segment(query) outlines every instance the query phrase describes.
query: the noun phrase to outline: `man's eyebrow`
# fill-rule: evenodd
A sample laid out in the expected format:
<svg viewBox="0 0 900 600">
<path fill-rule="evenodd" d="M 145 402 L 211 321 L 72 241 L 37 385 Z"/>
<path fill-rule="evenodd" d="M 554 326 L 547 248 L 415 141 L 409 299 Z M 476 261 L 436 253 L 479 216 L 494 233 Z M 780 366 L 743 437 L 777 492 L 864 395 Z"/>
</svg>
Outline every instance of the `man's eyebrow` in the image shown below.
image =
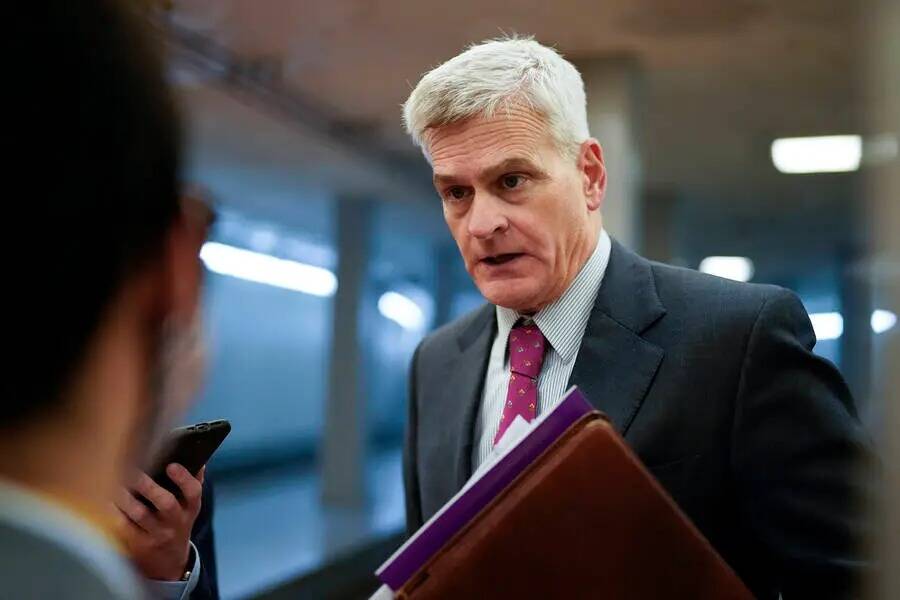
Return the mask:
<svg viewBox="0 0 900 600">
<path fill-rule="evenodd" d="M 456 177 L 452 175 L 448 175 L 436 173 L 433 176 L 433 182 L 435 185 L 451 183 L 456 180 Z"/>
<path fill-rule="evenodd" d="M 509 172 L 522 171 L 530 173 L 540 177 L 545 174 L 543 170 L 530 159 L 522 157 L 512 157 L 484 170 L 481 175 L 491 180 L 495 177 Z"/>
<path fill-rule="evenodd" d="M 520 171 L 530 173 L 540 178 L 547 174 L 543 170 L 531 160 L 523 157 L 513 157 L 504 160 L 483 170 L 479 175 L 479 178 L 489 180 L 506 173 Z M 450 174 L 434 173 L 433 178 L 434 185 L 448 184 L 456 181 L 457 177 Z"/>
</svg>

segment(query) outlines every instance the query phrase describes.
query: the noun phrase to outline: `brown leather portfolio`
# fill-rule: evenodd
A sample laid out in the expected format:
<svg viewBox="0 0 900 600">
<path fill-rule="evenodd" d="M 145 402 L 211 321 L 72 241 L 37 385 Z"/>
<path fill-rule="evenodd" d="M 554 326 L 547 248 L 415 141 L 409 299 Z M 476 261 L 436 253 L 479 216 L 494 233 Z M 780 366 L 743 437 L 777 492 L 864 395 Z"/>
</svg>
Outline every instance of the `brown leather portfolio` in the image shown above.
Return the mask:
<svg viewBox="0 0 900 600">
<path fill-rule="evenodd" d="M 750 592 L 651 475 L 608 422 L 595 412 L 580 419 L 432 558 L 396 593 L 398 598 L 422 599 L 441 598 L 601 598 L 611 600 L 674 599 L 750 599 Z"/>
</svg>

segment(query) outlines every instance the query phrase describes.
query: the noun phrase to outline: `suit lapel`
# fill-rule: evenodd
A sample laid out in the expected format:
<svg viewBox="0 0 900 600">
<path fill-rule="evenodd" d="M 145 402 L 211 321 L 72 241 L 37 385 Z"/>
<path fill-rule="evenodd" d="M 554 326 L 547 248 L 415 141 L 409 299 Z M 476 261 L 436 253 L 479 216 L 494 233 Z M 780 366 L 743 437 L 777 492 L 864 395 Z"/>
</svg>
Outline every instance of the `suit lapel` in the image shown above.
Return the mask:
<svg viewBox="0 0 900 600">
<path fill-rule="evenodd" d="M 641 338 L 641 333 L 666 313 L 659 300 L 649 263 L 613 241 L 612 254 L 584 335 L 570 382 L 581 387 L 594 406 L 608 416 L 621 434 L 625 434 L 647 392 L 664 355 L 663 349 Z M 487 304 L 458 337 L 458 354 L 449 360 L 447 366 L 448 382 L 455 382 L 442 390 L 442 406 L 455 407 L 445 421 L 453 448 L 455 473 L 447 475 L 455 478 L 454 489 L 459 490 L 471 475 L 475 424 L 482 393 L 491 346 L 496 330 L 495 307 Z"/>
<path fill-rule="evenodd" d="M 460 410 L 445 425 L 452 429 L 450 440 L 456 440 L 455 457 L 455 486 L 457 490 L 465 484 L 472 472 L 472 455 L 476 417 L 481 398 L 491 346 L 496 330 L 495 306 L 487 305 L 481 311 L 466 330 L 462 332 L 458 338 L 459 354 L 450 366 L 450 380 L 455 383 L 444 388 L 444 406 L 460 406 Z"/>
<path fill-rule="evenodd" d="M 578 385 L 596 408 L 606 414 L 620 433 L 624 436 L 643 402 L 664 355 L 664 350 L 640 337 L 642 333 L 666 313 L 658 297 L 650 264 L 614 241 L 610 260 L 584 335 L 569 384 Z"/>
</svg>

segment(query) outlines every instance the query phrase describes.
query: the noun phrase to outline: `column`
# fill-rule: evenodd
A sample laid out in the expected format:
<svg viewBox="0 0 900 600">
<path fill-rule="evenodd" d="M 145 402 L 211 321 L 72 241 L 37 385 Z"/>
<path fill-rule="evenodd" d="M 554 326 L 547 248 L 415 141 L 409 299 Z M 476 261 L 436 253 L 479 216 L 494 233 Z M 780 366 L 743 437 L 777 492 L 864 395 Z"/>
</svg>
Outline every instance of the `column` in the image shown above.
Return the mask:
<svg viewBox="0 0 900 600">
<path fill-rule="evenodd" d="M 861 415 L 867 413 L 869 408 L 869 392 L 871 376 L 873 333 L 871 326 L 871 317 L 873 309 L 872 288 L 867 272 L 864 252 L 850 251 L 845 253 L 841 261 L 840 296 L 841 309 L 844 325 L 843 333 L 840 339 L 840 362 L 841 370 L 852 392 Z"/>
<path fill-rule="evenodd" d="M 643 256 L 649 259 L 666 263 L 672 263 L 677 259 L 676 252 L 675 220 L 679 199 L 678 195 L 674 190 L 668 189 L 645 190 L 642 195 L 640 237 L 642 241 L 640 250 Z"/>
<path fill-rule="evenodd" d="M 634 60 L 626 57 L 595 59 L 577 63 L 584 79 L 587 98 L 587 115 L 591 135 L 598 139 L 603 149 L 608 177 L 607 190 L 602 210 L 604 226 L 610 234 L 626 246 L 637 250 L 641 250 L 640 212 L 641 174 L 639 149 L 636 139 L 635 119 L 637 98 L 637 66 Z"/>
<path fill-rule="evenodd" d="M 363 357 L 360 344 L 360 311 L 365 292 L 368 263 L 371 206 L 367 202 L 352 198 L 340 198 L 337 203 L 338 288 L 334 300 L 329 386 L 321 455 L 322 495 L 324 504 L 337 507 L 358 507 L 364 505 L 366 498 L 364 478 L 365 435 L 365 396 L 363 392 Z"/>
<path fill-rule="evenodd" d="M 884 466 L 880 517 L 876 526 L 880 538 L 876 548 L 877 562 L 882 565 L 867 597 L 886 600 L 900 597 L 900 480 L 900 406 L 900 335 L 887 333 L 879 344 L 882 353 L 878 358 L 880 369 L 875 379 L 882 393 L 873 395 L 873 403 L 877 397 L 883 415 L 877 435 L 880 439 L 880 450 Z M 875 0 L 865 4 L 867 56 L 867 89 L 869 126 L 878 131 L 900 135 L 900 4 L 893 0 Z M 879 292 L 879 308 L 889 309 L 900 315 L 900 273 L 896 267 L 900 262 L 900 160 L 896 159 L 890 164 L 867 172 L 867 188 L 871 193 L 871 221 L 875 236 L 875 281 Z"/>
<path fill-rule="evenodd" d="M 461 260 L 457 246 L 451 242 L 437 242 L 434 253 L 435 261 L 435 315 L 434 326 L 438 327 L 450 321 L 454 289 L 454 281 L 455 263 Z"/>
</svg>

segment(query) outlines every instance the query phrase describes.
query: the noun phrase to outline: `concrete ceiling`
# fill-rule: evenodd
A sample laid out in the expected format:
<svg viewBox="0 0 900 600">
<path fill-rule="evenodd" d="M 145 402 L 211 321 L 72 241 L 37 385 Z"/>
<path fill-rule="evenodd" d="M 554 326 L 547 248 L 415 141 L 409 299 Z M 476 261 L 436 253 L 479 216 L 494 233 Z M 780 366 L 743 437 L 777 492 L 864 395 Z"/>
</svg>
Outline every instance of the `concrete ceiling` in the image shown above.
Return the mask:
<svg viewBox="0 0 900 600">
<path fill-rule="evenodd" d="M 173 16 L 179 24 L 208 36 L 243 57 L 274 63 L 286 85 L 315 100 L 338 119 L 377 131 L 387 146 L 413 152 L 400 127 L 399 106 L 422 72 L 457 53 L 466 44 L 506 32 L 534 34 L 539 40 L 556 46 L 573 61 L 623 54 L 635 57 L 645 83 L 639 115 L 649 184 L 709 185 L 711 178 L 732 181 L 770 175 L 766 145 L 773 135 L 852 131 L 859 128 L 860 89 L 853 37 L 853 3 L 842 0 L 678 0 L 578 0 L 498 2 L 459 0 L 454 2 L 345 0 L 195 0 L 175 2 Z"/>
<path fill-rule="evenodd" d="M 421 74 L 471 43 L 506 32 L 529 34 L 556 47 L 577 64 L 588 60 L 627 56 L 637 65 L 641 91 L 635 107 L 645 187 L 701 203 L 719 204 L 735 214 L 845 210 L 855 193 L 853 176 L 787 176 L 777 173 L 769 160 L 769 144 L 775 136 L 857 132 L 864 129 L 855 6 L 845 0 L 626 0 L 488 1 L 261 0 L 176 0 L 169 15 L 171 25 L 197 36 L 256 70 L 256 77 L 316 108 L 314 118 L 324 121 L 318 129 L 271 111 L 228 91 L 235 74 L 206 69 L 206 77 L 184 77 L 183 96 L 190 110 L 196 154 L 210 173 L 225 163 L 266 178 L 273 168 L 282 172 L 283 185 L 307 184 L 388 199 L 435 201 L 428 187 L 427 166 L 401 130 L 399 107 Z M 360 133 L 360 143 L 347 142 L 354 137 L 328 136 L 334 131 Z M 773 242 L 784 241 L 782 232 L 773 229 Z"/>
</svg>

